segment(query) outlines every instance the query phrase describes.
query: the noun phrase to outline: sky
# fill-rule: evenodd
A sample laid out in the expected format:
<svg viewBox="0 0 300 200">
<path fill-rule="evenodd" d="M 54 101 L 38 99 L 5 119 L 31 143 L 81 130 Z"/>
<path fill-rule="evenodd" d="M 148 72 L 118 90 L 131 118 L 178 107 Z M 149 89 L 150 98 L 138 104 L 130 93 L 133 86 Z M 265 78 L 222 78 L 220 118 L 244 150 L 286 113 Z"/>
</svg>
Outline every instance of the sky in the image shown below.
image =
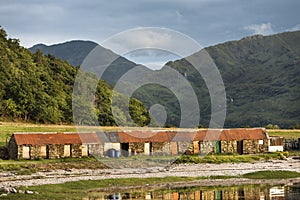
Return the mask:
<svg viewBox="0 0 300 200">
<path fill-rule="evenodd" d="M 204 47 L 221 43 L 231 40 L 237 40 L 249 35 L 258 34 L 268 35 L 286 31 L 300 30 L 300 0 L 184 0 L 99 0 L 50 0 L 46 1 L 34 0 L 0 0 L 0 24 L 7 32 L 9 37 L 20 39 L 21 46 L 30 47 L 38 43 L 43 43 L 48 45 L 77 39 L 84 40 L 91 40 L 100 43 L 115 34 L 130 29 L 142 27 L 158 27 L 171 29 L 187 35 L 197 41 L 200 45 Z"/>
</svg>

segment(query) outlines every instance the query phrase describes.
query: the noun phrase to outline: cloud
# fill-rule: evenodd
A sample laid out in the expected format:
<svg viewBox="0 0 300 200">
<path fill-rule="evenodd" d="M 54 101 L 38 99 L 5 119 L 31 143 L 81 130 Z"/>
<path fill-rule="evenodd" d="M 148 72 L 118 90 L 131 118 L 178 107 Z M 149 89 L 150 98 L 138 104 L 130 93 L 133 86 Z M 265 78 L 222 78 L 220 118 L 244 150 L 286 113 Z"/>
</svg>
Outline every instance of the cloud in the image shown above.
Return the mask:
<svg viewBox="0 0 300 200">
<path fill-rule="evenodd" d="M 188 35 L 196 40 L 203 45 L 206 46 L 230 40 L 239 39 L 252 32 L 267 34 L 285 31 L 288 27 L 292 27 L 299 23 L 299 11 L 300 1 L 294 0 L 277 1 L 267 0 L 240 1 L 238 0 L 189 0 L 185 1 L 179 0 L 162 0 L 142 1 L 138 0 L 116 1 L 94 0 L 85 1 L 77 0 L 67 0 L 63 1 L 57 0 L 49 1 L 29 0 L 25 1 L 12 0 L 8 1 L 0 1 L 0 25 L 8 32 L 9 36 L 17 37 L 21 40 L 21 44 L 28 47 L 38 43 L 46 43 L 50 44 L 75 39 L 92 40 L 100 44 L 104 40 L 117 33 L 130 29 L 138 27 L 163 27 L 175 30 Z M 166 35 L 156 36 L 156 33 L 148 33 L 148 39 L 136 41 L 145 45 L 152 46 L 163 40 L 166 44 L 174 39 Z M 155 41 L 151 38 L 162 38 Z M 247 28 L 243 29 L 244 25 L 249 25 Z M 265 24 L 260 25 L 262 19 Z M 275 27 L 278 28 L 283 27 L 275 31 Z"/>
<path fill-rule="evenodd" d="M 296 25 L 289 29 L 286 30 L 288 31 L 296 31 L 300 30 L 300 24 L 296 24 Z"/>
<path fill-rule="evenodd" d="M 132 29 L 122 32 L 113 36 L 100 44 L 105 48 L 113 50 L 116 54 L 122 55 L 141 49 L 159 49 L 163 51 L 169 52 L 182 57 L 185 57 L 194 53 L 202 49 L 202 47 L 194 40 L 188 36 L 176 31 L 170 29 L 162 28 L 149 27 L 140 28 Z"/>
<path fill-rule="evenodd" d="M 247 26 L 244 27 L 245 30 L 251 31 L 254 33 L 252 34 L 257 34 L 268 35 L 273 34 L 275 33 L 272 27 L 272 25 L 269 21 L 268 23 L 256 24 L 254 24 Z"/>
<path fill-rule="evenodd" d="M 135 62 L 136 63 L 141 64 L 155 70 L 160 69 L 161 69 L 163 65 L 167 62 L 171 60 L 177 60 L 183 58 L 169 52 L 158 49 L 139 49 L 137 50 L 124 55 L 123 56 L 130 60 Z"/>
</svg>

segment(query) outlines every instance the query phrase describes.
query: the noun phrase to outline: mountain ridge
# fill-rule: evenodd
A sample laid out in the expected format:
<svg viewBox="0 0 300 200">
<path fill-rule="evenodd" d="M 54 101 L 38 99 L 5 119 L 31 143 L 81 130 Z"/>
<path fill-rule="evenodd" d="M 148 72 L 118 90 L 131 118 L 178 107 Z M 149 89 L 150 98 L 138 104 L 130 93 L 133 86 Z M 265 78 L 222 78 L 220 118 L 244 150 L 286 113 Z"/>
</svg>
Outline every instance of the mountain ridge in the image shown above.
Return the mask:
<svg viewBox="0 0 300 200">
<path fill-rule="evenodd" d="M 77 40 L 73 40 L 62 43 L 47 46 L 41 43 L 29 48 L 29 50 L 33 53 L 40 49 L 45 56 L 49 54 L 68 62 L 73 66 L 77 66 L 81 65 L 84 60 L 95 47 L 97 47 L 97 51 L 101 52 L 101 57 L 116 57 L 117 59 L 112 62 L 108 67 L 101 78 L 108 83 L 112 85 L 124 74 L 129 70 L 137 66 L 137 64 L 123 57 L 116 54 L 112 51 L 101 46 L 96 43 L 91 41 Z"/>
<path fill-rule="evenodd" d="M 300 82 L 299 78 L 296 74 L 300 74 L 300 61 L 299 57 L 300 53 L 300 31 L 293 31 L 276 34 L 268 36 L 258 35 L 248 36 L 238 40 L 230 41 L 204 48 L 209 54 L 218 68 L 224 82 L 227 95 L 227 115 L 225 125 L 227 127 L 256 126 L 265 126 L 268 124 L 277 124 L 282 127 L 288 128 L 296 126 L 300 123 L 300 116 L 296 113 L 300 113 L 300 92 L 299 88 Z M 134 97 L 146 103 L 147 108 L 156 103 L 161 103 L 166 106 L 168 117 L 167 124 L 178 126 L 180 119 L 180 115 L 178 102 L 170 92 L 163 88 L 156 85 L 149 85 L 151 86 L 141 88 L 134 93 Z M 204 82 L 199 73 L 195 71 L 185 59 L 175 61 L 171 61 L 166 64 L 184 75 L 191 84 L 197 94 L 199 102 L 202 102 L 200 106 L 202 120 L 198 123 L 204 126 L 208 126 L 211 112 L 209 94 Z M 115 63 L 115 69 L 106 73 L 106 77 L 110 84 L 114 84 L 126 72 L 137 65 L 133 62 L 129 68 L 126 61 L 121 64 Z M 114 77 L 118 72 L 122 69 L 121 75 Z"/>
</svg>

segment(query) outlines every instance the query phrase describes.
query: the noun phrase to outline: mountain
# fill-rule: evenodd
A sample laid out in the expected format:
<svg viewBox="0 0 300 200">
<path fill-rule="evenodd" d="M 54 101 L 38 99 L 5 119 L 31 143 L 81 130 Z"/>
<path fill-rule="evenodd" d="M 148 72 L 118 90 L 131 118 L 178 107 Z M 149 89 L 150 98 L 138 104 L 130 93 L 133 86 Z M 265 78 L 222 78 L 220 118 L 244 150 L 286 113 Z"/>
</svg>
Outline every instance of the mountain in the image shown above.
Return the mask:
<svg viewBox="0 0 300 200">
<path fill-rule="evenodd" d="M 69 62 L 72 66 L 79 66 L 90 51 L 94 49 L 97 45 L 97 43 L 89 41 L 85 41 L 75 40 L 77 41 L 72 41 L 48 46 L 43 44 L 37 44 L 30 48 L 28 49 L 33 53 L 35 53 L 39 48 L 45 55 L 49 54 L 61 59 L 61 60 L 65 60 Z"/>
<path fill-rule="evenodd" d="M 96 91 L 91 95 L 85 87 L 79 92 L 86 93 L 95 100 L 92 105 L 90 102 L 77 104 L 83 102 L 82 96 L 78 96 L 73 102 L 73 109 L 72 108 L 72 95 L 74 87 L 82 87 L 83 85 L 74 85 L 75 79 L 77 74 L 82 72 L 68 63 L 57 58 L 52 55 L 45 56 L 39 48 L 33 53 L 19 45 L 19 40 L 8 38 L 5 30 L 0 27 L 0 120 L 13 120 L 28 121 L 42 123 L 73 123 L 73 110 L 75 111 L 80 120 L 80 124 L 92 125 L 97 119 L 100 125 L 112 126 L 117 124 L 110 108 L 113 107 L 118 111 L 118 120 L 120 123 L 127 124 L 131 118 L 120 107 L 130 101 L 129 111 L 133 121 L 142 126 L 148 124 L 150 119 L 149 114 L 141 102 L 133 98 L 129 99 L 125 96 L 117 94 L 119 105 L 112 105 L 112 88 L 103 80 L 96 82 Z M 89 119 L 91 112 L 95 113 L 96 119 Z M 97 78 L 92 74 L 86 73 L 86 77 L 91 78 Z"/>
<path fill-rule="evenodd" d="M 227 114 L 225 124 L 226 127 L 256 126 L 265 126 L 268 124 L 276 124 L 283 128 L 287 128 L 299 126 L 300 122 L 300 61 L 299 57 L 300 53 L 300 31 L 288 32 L 267 36 L 257 35 L 246 37 L 237 41 L 231 41 L 205 48 L 220 71 L 226 89 L 227 105 Z M 150 84 L 139 89 L 132 95 L 143 102 L 148 110 L 152 105 L 159 104 L 164 105 L 167 113 L 167 124 L 173 126 L 179 126 L 181 113 L 179 103 L 175 95 L 168 89 L 162 86 L 155 84 Z M 211 112 L 210 95 L 204 81 L 201 76 L 189 63 L 186 59 L 181 59 L 173 62 L 169 61 L 166 65 L 176 70 L 186 77 L 191 84 L 197 96 L 200 105 L 201 117 L 199 124 L 204 126 L 208 126 L 211 116 Z M 114 62 L 112 68 L 106 72 L 104 78 L 109 84 L 114 84 L 127 71 L 137 65 L 120 56 L 120 60 Z M 51 53 L 66 60 L 71 63 L 75 58 L 82 58 L 91 50 L 78 43 L 78 47 L 62 48 L 72 42 L 57 45 L 53 45 L 58 54 Z M 166 67 L 164 67 L 160 71 L 167 79 Z M 191 58 L 199 56 L 199 52 L 190 56 Z M 45 54 L 50 53 L 42 47 L 42 50 Z M 80 64 L 83 60 L 78 59 L 76 65 Z"/>
<path fill-rule="evenodd" d="M 299 125 L 300 121 L 300 41 L 300 31 L 288 32 L 268 36 L 256 35 L 244 38 L 238 41 L 232 41 L 217 45 L 205 48 L 214 61 L 220 72 L 225 86 L 227 97 L 227 113 L 225 127 L 258 126 L 265 126 L 268 124 L 275 124 L 285 128 L 291 128 Z M 210 119 L 210 103 L 209 94 L 205 84 L 199 73 L 184 59 L 166 64 L 182 73 L 192 85 L 198 97 L 201 109 L 201 119 L 200 123 L 207 126 Z M 176 99 L 166 91 L 158 93 L 161 95 L 155 95 L 156 101 L 162 97 L 168 99 L 169 105 L 176 105 Z M 179 108 L 175 106 L 168 106 L 170 112 L 177 117 L 175 123 L 178 123 L 178 112 Z M 143 91 L 138 96 L 141 100 L 144 93 L 150 94 L 158 88 L 150 88 L 149 91 Z M 197 57 L 197 52 L 190 57 Z"/>
<path fill-rule="evenodd" d="M 34 54 L 39 48 L 43 52 L 44 56 L 49 54 L 66 61 L 73 66 L 80 66 L 89 53 L 97 46 L 97 49 L 103 58 L 112 58 L 116 57 L 117 59 L 112 62 L 107 69 L 101 78 L 110 84 L 113 84 L 117 82 L 121 76 L 129 70 L 136 66 L 136 64 L 130 61 L 123 57 L 116 54 L 110 50 L 102 47 L 96 43 L 89 41 L 74 40 L 74 41 L 65 42 L 65 43 L 56 44 L 48 46 L 43 44 L 38 44 L 28 49 Z"/>
</svg>

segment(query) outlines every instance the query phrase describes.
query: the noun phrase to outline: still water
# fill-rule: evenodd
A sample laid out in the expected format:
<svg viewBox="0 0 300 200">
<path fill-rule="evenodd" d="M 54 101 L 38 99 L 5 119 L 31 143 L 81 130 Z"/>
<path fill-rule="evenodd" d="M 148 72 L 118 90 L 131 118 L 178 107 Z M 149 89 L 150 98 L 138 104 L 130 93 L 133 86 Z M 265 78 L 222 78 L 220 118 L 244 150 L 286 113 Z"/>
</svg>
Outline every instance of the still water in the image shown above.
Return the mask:
<svg viewBox="0 0 300 200">
<path fill-rule="evenodd" d="M 85 197 L 84 200 L 125 200 L 132 199 L 171 200 L 238 200 L 300 200 L 300 183 L 296 183 L 298 184 L 288 185 L 269 186 L 263 185 L 250 185 L 234 187 L 194 187 L 171 189 L 149 190 L 137 190 L 117 192 L 91 192 L 88 197 Z"/>
</svg>

